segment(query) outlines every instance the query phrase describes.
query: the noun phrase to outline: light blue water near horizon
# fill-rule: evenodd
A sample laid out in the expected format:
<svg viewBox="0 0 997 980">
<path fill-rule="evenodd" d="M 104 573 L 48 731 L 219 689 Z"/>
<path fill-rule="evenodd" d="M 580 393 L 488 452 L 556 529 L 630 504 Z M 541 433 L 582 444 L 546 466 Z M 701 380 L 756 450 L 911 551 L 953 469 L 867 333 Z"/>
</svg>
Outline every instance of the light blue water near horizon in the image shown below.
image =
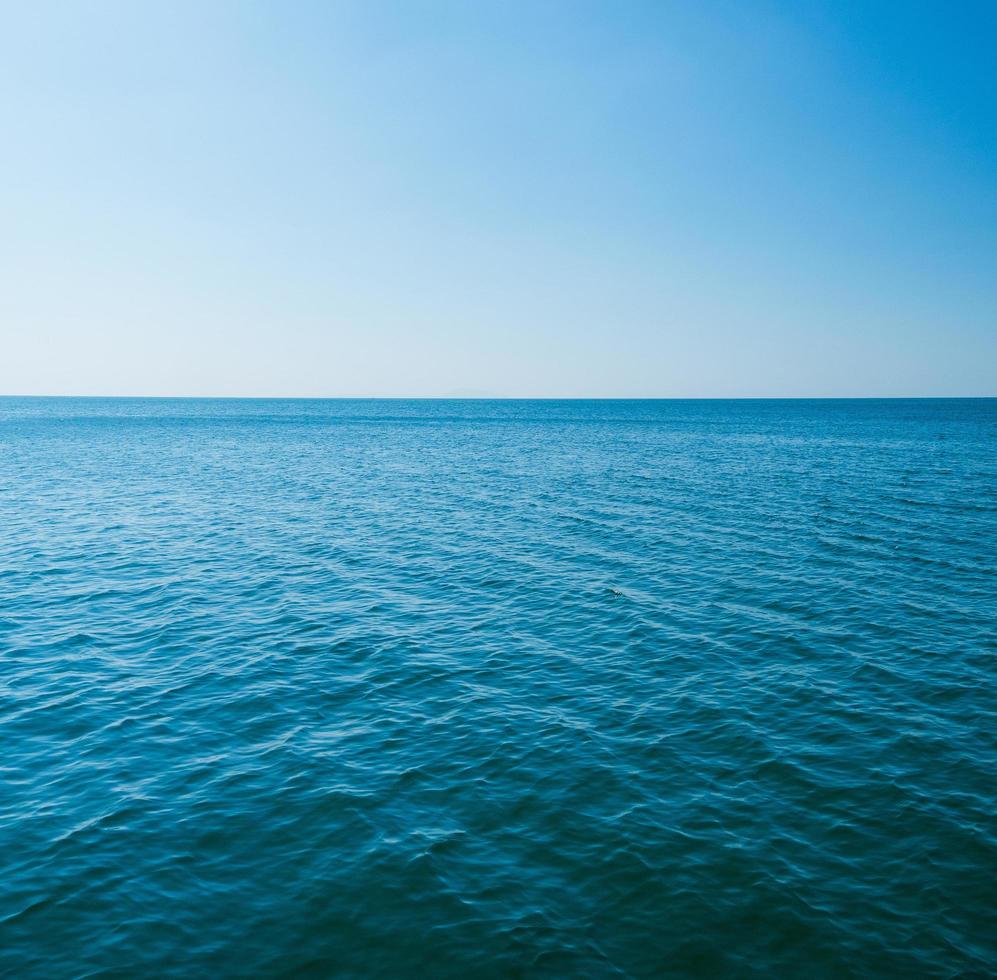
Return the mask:
<svg viewBox="0 0 997 980">
<path fill-rule="evenodd" d="M 997 527 L 997 400 L 721 401 L 430 401 L 3 398 L 0 413 L 0 974 L 13 977 L 152 976 L 986 976 L 997 972 L 994 676 Z"/>
</svg>

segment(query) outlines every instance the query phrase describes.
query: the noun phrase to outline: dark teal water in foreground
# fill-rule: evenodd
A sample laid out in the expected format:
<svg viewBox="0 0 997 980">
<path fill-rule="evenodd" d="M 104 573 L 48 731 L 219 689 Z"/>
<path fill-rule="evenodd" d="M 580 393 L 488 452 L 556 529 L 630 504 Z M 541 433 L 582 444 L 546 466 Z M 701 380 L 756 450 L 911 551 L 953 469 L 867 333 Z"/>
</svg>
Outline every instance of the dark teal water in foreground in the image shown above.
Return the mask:
<svg viewBox="0 0 997 980">
<path fill-rule="evenodd" d="M 996 970 L 997 401 L 501 402 L 1 399 L 0 407 L 0 974 L 5 976 L 834 977 L 988 976 Z"/>
</svg>

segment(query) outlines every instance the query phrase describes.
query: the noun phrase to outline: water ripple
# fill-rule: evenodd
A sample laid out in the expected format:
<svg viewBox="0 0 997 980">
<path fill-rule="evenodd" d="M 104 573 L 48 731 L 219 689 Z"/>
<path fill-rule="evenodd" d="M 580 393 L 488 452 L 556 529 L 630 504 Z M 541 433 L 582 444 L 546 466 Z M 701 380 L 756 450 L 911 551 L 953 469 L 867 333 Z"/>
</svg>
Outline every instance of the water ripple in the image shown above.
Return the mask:
<svg viewBox="0 0 997 980">
<path fill-rule="evenodd" d="M 997 510 L 997 403 L 992 401 L 802 402 L 437 402 L 0 399 L 0 774 L 0 973 L 14 977 L 163 976 L 983 976 L 997 971 L 992 885 L 997 875 L 995 665 Z"/>
</svg>

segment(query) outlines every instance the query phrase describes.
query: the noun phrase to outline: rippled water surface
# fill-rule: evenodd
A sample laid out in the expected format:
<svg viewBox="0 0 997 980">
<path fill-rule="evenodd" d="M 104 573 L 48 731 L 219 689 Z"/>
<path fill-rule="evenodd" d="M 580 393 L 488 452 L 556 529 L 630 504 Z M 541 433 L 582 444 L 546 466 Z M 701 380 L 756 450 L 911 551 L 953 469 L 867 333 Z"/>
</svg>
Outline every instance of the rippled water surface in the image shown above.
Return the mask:
<svg viewBox="0 0 997 980">
<path fill-rule="evenodd" d="M 498 402 L 1 399 L 0 428 L 0 973 L 14 977 L 129 976 L 639 977 L 664 976 L 985 976 L 997 970 L 995 903 L 997 401 Z"/>
</svg>

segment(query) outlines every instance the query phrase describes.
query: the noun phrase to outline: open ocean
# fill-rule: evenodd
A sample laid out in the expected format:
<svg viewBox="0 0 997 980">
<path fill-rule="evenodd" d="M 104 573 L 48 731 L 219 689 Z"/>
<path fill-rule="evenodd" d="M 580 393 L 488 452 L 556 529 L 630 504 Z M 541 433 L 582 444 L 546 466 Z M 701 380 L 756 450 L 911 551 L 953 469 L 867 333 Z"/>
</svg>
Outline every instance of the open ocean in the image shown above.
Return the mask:
<svg viewBox="0 0 997 980">
<path fill-rule="evenodd" d="M 997 400 L 683 401 L 168 400 L 4 398 L 0 416 L 0 975 L 17 978 L 120 977 L 985 977 L 997 973 Z"/>
</svg>

